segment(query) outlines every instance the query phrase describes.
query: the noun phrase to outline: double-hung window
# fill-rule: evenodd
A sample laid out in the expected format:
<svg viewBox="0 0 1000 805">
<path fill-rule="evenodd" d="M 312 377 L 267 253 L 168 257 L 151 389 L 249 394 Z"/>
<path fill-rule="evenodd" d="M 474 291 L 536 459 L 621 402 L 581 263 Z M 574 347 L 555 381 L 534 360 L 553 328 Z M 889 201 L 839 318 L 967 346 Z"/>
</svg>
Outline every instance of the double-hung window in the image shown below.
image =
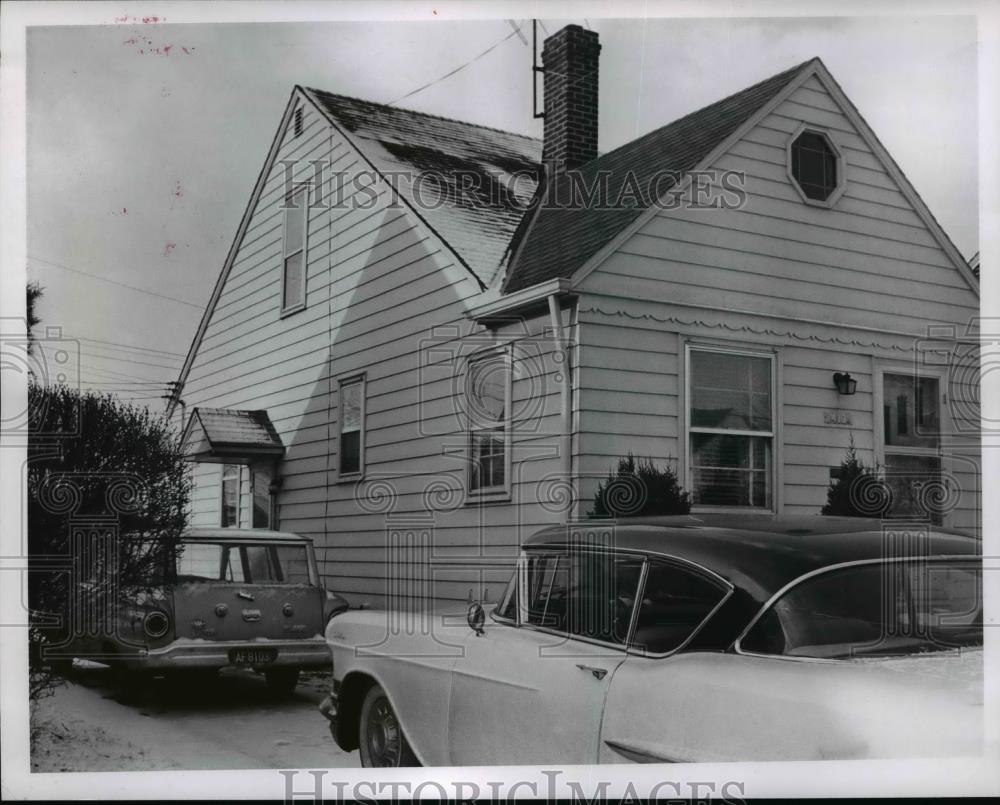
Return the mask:
<svg viewBox="0 0 1000 805">
<path fill-rule="evenodd" d="M 718 348 L 689 346 L 687 350 L 688 406 L 688 486 L 691 492 L 693 505 L 701 507 L 737 507 L 773 510 L 774 394 L 774 358 L 772 354 L 734 351 Z"/>
<path fill-rule="evenodd" d="M 289 313 L 304 308 L 306 303 L 306 258 L 309 186 L 301 185 L 285 199 L 283 230 L 283 256 L 281 313 Z"/>
<path fill-rule="evenodd" d="M 469 359 L 466 378 L 466 406 L 468 418 L 470 458 L 469 467 L 469 492 L 479 496 L 502 495 L 509 490 L 510 423 L 509 418 L 511 386 L 511 356 L 507 350 L 495 350 Z"/>
<path fill-rule="evenodd" d="M 896 515 L 926 517 L 936 524 L 941 524 L 941 513 L 936 504 L 936 490 L 941 481 L 941 455 L 940 444 L 941 422 L 941 391 L 939 378 L 889 370 L 881 372 L 881 387 L 882 460 L 885 470 L 885 479 L 892 494 L 891 513 Z"/>
<path fill-rule="evenodd" d="M 362 474 L 364 467 L 364 425 L 365 403 L 365 376 L 355 376 L 339 380 L 339 478 L 348 478 Z"/>
</svg>

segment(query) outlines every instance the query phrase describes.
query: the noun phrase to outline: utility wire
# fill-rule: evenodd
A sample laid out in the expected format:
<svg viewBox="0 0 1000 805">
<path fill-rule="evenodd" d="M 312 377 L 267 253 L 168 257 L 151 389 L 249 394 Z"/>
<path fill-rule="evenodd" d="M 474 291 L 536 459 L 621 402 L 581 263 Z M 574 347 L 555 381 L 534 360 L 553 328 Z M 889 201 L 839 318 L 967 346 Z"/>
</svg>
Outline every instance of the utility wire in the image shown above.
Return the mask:
<svg viewBox="0 0 1000 805">
<path fill-rule="evenodd" d="M 154 292 L 141 288 L 94 274 L 58 263 L 31 256 L 28 259 L 39 263 L 58 268 L 78 274 L 100 281 L 116 285 L 140 293 L 186 305 L 203 311 L 205 306 L 167 295 Z"/>
<path fill-rule="evenodd" d="M 124 352 L 118 348 L 81 342 L 78 348 L 82 353 L 103 357 L 120 358 L 124 360 L 130 360 L 134 358 L 151 360 L 155 362 L 166 361 L 167 368 L 173 368 L 180 365 L 184 362 L 179 358 L 167 355 Z"/>
<path fill-rule="evenodd" d="M 116 371 L 104 367 L 88 366 L 86 371 L 92 374 L 103 375 L 106 379 L 130 381 L 132 380 L 137 381 L 157 383 L 165 383 L 170 381 L 164 380 L 160 381 L 149 378 Z"/>
<path fill-rule="evenodd" d="M 438 78 L 414 90 L 387 104 L 388 106 L 392 106 L 429 88 L 454 75 L 485 56 L 491 52 L 502 44 L 520 33 L 520 27 L 518 26 L 506 36 L 468 61 Z"/>
<path fill-rule="evenodd" d="M 176 371 L 179 367 L 155 363 L 119 356 L 113 356 L 97 354 L 81 350 L 82 355 L 92 359 L 99 360 L 113 361 L 124 364 L 125 363 L 164 369 L 172 371 Z"/>
<path fill-rule="evenodd" d="M 172 370 L 176 371 L 180 368 L 180 364 L 162 364 L 155 362 L 143 362 L 138 356 L 134 356 L 127 354 L 109 354 L 104 352 L 92 351 L 85 349 L 80 349 L 81 354 L 91 357 L 128 363 L 145 363 L 148 365 Z M 161 356 L 149 356 L 153 358 L 158 358 Z"/>
<path fill-rule="evenodd" d="M 162 354 L 177 357 L 182 359 L 186 357 L 185 353 L 181 353 L 143 346 L 130 345 L 119 342 L 101 340 L 85 336 L 74 336 L 79 340 L 126 349 L 149 353 L 149 352 Z"/>
<path fill-rule="evenodd" d="M 95 379 L 80 379 L 82 384 L 98 386 L 112 386 L 118 388 L 143 388 L 150 390 L 157 388 L 166 387 L 166 382 L 123 381 L 119 381 Z"/>
</svg>

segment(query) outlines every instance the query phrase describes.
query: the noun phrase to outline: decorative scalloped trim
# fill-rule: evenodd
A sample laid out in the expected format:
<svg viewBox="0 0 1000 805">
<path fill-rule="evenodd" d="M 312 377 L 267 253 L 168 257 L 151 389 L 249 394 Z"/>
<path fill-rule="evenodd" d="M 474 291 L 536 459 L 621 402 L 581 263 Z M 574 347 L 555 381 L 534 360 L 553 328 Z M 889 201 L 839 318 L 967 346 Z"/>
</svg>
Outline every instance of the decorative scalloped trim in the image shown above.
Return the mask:
<svg viewBox="0 0 1000 805">
<path fill-rule="evenodd" d="M 913 352 L 910 348 L 893 344 L 838 337 L 825 337 L 814 334 L 805 335 L 789 330 L 779 330 L 768 328 L 758 328 L 747 325 L 735 326 L 721 322 L 715 323 L 696 318 L 686 319 L 675 316 L 658 317 L 647 313 L 635 314 L 622 310 L 609 312 L 599 307 L 594 306 L 587 308 L 580 308 L 579 313 L 592 313 L 612 317 L 616 316 L 636 320 L 646 320 L 667 324 L 676 324 L 691 327 L 695 326 L 735 333 L 748 333 L 760 336 L 787 337 L 804 342 L 813 342 L 893 350 L 906 353 Z"/>
</svg>

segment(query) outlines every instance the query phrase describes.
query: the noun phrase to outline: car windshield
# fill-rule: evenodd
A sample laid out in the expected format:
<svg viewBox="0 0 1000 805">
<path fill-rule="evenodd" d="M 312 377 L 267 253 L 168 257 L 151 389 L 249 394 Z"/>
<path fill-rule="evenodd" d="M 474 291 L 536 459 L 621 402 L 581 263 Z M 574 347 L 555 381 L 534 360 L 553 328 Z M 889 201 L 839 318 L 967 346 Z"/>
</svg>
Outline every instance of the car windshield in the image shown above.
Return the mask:
<svg viewBox="0 0 1000 805">
<path fill-rule="evenodd" d="M 783 594 L 763 615 L 740 643 L 741 649 L 748 652 L 829 659 L 848 659 L 853 657 L 904 655 L 982 645 L 983 638 L 981 566 L 970 561 L 909 561 L 868 564 L 828 571 L 803 581 Z"/>
<path fill-rule="evenodd" d="M 307 584 L 311 582 L 306 546 L 299 544 L 256 544 L 210 543 L 201 541 L 184 543 L 176 561 L 177 582 L 210 581 L 238 583 Z"/>
</svg>

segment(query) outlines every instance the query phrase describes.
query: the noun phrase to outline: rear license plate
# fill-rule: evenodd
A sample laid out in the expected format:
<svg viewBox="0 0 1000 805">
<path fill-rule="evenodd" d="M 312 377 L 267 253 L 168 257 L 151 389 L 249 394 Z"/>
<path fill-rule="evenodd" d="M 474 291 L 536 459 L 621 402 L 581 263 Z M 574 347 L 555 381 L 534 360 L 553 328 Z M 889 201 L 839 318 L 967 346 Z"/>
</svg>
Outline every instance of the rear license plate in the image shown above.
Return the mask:
<svg viewBox="0 0 1000 805">
<path fill-rule="evenodd" d="M 233 649 L 228 652 L 229 660 L 232 665 L 241 666 L 253 666 L 270 664 L 274 662 L 277 656 L 277 650 L 272 648 L 251 648 L 247 649 Z"/>
</svg>

